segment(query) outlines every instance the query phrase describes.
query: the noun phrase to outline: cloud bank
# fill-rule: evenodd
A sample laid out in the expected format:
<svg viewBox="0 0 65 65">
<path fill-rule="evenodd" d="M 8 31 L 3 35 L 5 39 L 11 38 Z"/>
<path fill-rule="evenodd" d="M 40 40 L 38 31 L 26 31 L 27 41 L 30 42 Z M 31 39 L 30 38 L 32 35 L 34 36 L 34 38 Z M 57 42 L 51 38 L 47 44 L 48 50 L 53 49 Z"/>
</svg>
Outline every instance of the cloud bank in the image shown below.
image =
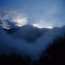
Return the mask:
<svg viewBox="0 0 65 65">
<path fill-rule="evenodd" d="M 28 20 L 27 21 L 28 18 L 25 14 L 17 12 L 16 10 L 3 10 L 5 11 L 1 10 L 0 11 L 0 19 L 2 23 L 3 21 L 3 26 L 9 25 L 8 24 L 8 22 L 4 20 L 9 20 L 10 23 L 16 23 L 14 25 L 19 27 L 24 25 L 27 24 Z"/>
</svg>

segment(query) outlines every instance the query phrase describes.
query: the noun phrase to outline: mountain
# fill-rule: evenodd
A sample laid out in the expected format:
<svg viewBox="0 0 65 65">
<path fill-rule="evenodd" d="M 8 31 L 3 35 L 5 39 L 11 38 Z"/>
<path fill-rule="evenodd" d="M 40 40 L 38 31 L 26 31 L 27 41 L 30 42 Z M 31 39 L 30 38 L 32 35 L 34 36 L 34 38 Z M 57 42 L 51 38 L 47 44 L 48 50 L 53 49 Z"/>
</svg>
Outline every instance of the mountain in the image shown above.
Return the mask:
<svg viewBox="0 0 65 65">
<path fill-rule="evenodd" d="M 38 28 L 31 25 L 25 25 L 21 27 L 17 27 L 17 28 L 11 25 L 12 27 L 11 28 L 7 30 L 8 29 L 3 29 L 13 37 L 17 39 L 23 39 L 27 41 L 28 42 L 34 42 L 35 41 L 42 36 L 46 39 L 48 35 L 53 36 L 55 36 L 52 38 L 56 38 L 55 37 L 60 35 L 61 37 L 65 31 L 64 30 L 65 26 L 61 27 L 55 27 L 51 29 L 47 28 Z M 9 21 L 8 20 L 8 22 L 9 22 Z M 47 33 L 48 33 L 48 34 L 47 35 Z"/>
<path fill-rule="evenodd" d="M 18 29 L 17 27 L 17 29 L 15 28 L 7 29 L 3 28 L 3 30 L 7 32 L 9 34 L 15 33 Z"/>
<path fill-rule="evenodd" d="M 41 36 L 43 36 L 41 35 L 48 31 L 50 30 L 48 29 L 46 29 L 42 28 L 42 29 L 35 27 L 31 25 L 25 25 L 21 27 L 16 31 L 16 32 L 12 34 L 13 37 L 21 39 L 22 38 L 29 42 L 34 42 L 35 40 Z"/>
</svg>

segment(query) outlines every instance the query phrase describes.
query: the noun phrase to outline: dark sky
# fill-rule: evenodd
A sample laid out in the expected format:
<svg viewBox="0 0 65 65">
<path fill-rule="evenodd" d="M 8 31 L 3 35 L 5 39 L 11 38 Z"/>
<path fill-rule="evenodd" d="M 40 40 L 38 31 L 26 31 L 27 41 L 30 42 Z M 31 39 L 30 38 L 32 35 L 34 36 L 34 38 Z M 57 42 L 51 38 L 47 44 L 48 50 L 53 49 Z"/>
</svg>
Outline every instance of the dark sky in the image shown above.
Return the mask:
<svg viewBox="0 0 65 65">
<path fill-rule="evenodd" d="M 6 9 L 7 13 L 9 12 L 10 13 L 9 16 L 7 17 L 12 17 L 10 16 L 11 14 L 11 13 L 15 13 L 15 11 L 21 14 L 24 14 L 24 17 L 25 19 L 23 20 L 27 21 L 28 24 L 32 24 L 37 26 L 46 27 L 55 27 L 55 26 L 59 27 L 65 25 L 65 0 L 0 0 L 0 10 L 3 11 L 5 11 Z M 24 19 L 20 19 L 21 17 L 17 19 L 17 17 L 15 18 L 16 20 L 14 21 L 19 20 L 17 21 L 21 22 L 19 21 Z M 19 15 L 22 16 L 23 16 L 23 15 Z M 0 13 L 1 15 L 1 12 Z"/>
</svg>

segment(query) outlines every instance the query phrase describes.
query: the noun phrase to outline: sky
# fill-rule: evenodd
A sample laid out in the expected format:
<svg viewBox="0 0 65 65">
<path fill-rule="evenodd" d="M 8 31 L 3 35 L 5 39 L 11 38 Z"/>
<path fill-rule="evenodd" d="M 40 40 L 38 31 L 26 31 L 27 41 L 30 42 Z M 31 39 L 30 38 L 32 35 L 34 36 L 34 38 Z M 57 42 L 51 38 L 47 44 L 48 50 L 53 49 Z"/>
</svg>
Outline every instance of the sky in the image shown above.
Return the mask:
<svg viewBox="0 0 65 65">
<path fill-rule="evenodd" d="M 4 19 L 8 18 L 8 19 L 12 20 L 11 19 L 14 21 L 17 21 L 18 24 L 16 25 L 21 26 L 23 23 L 23 25 L 26 24 L 31 24 L 35 26 L 42 27 L 60 27 L 64 25 L 65 25 L 65 0 L 0 0 L 0 17 L 3 18 L 2 16 L 2 12 L 5 12 L 5 18 Z"/>
</svg>

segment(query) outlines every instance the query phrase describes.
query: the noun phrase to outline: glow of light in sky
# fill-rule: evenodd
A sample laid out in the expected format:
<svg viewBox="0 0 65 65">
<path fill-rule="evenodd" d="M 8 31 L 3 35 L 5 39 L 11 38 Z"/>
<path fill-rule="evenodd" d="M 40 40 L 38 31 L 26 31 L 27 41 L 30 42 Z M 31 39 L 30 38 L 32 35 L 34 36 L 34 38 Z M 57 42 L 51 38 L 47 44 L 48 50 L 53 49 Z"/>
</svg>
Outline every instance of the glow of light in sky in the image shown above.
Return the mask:
<svg viewBox="0 0 65 65">
<path fill-rule="evenodd" d="M 43 27 L 37 24 L 32 24 L 34 27 L 43 28 Z"/>
<path fill-rule="evenodd" d="M 45 27 L 51 29 L 53 28 L 51 26 L 47 26 L 49 27 Z"/>
<path fill-rule="evenodd" d="M 34 27 L 43 28 L 47 28 L 52 29 L 52 27 L 50 26 L 44 27 L 41 25 L 37 24 L 33 24 Z"/>
<path fill-rule="evenodd" d="M 21 26 L 25 25 L 27 22 L 27 18 L 18 18 L 14 19 L 14 22 L 18 23 L 16 25 L 20 27 Z"/>
</svg>

